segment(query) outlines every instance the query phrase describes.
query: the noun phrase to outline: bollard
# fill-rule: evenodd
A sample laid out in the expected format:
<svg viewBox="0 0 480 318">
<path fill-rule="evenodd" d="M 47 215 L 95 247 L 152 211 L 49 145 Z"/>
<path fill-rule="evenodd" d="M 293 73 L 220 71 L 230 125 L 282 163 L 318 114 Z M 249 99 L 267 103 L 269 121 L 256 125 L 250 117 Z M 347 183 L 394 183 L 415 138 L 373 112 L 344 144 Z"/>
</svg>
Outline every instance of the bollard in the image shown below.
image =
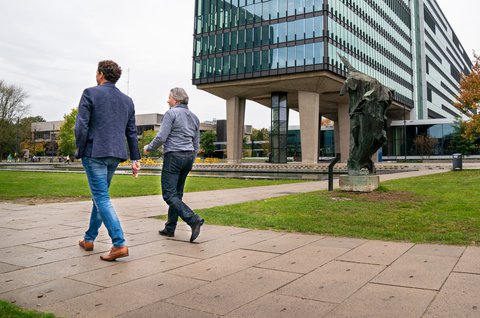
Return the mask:
<svg viewBox="0 0 480 318">
<path fill-rule="evenodd" d="M 333 168 L 335 164 L 339 161 L 340 161 L 340 153 L 337 153 L 335 158 L 331 161 L 328 167 L 328 191 L 333 191 Z"/>
</svg>

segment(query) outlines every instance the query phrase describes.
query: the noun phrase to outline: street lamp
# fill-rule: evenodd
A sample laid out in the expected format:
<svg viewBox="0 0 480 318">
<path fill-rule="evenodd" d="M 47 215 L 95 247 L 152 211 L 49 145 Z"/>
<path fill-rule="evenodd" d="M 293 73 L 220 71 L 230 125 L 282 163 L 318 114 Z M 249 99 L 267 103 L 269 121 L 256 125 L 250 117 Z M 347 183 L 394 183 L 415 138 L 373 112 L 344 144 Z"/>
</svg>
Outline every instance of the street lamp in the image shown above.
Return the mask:
<svg viewBox="0 0 480 318">
<path fill-rule="evenodd" d="M 53 124 L 53 126 L 50 137 L 51 139 L 51 162 L 53 162 L 54 146 L 54 141 L 55 131 L 55 127 Z"/>
<path fill-rule="evenodd" d="M 407 142 L 406 125 L 406 109 L 404 104 L 403 106 L 403 115 L 404 125 L 403 129 L 404 145 L 404 157 L 405 163 L 407 160 Z"/>
</svg>

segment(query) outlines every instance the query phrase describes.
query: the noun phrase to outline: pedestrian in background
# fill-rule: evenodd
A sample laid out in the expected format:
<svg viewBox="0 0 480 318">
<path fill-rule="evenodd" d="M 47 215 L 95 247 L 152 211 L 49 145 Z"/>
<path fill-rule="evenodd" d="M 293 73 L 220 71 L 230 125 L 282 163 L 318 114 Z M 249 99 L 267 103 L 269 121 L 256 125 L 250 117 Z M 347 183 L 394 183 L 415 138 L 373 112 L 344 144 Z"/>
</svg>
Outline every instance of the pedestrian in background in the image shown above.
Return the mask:
<svg viewBox="0 0 480 318">
<path fill-rule="evenodd" d="M 93 205 L 88 229 L 85 234 L 83 239 L 79 241 L 79 246 L 88 251 L 93 250 L 95 240 L 98 234 L 98 230 L 103 223 L 107 229 L 113 245 L 109 253 L 99 257 L 103 260 L 110 261 L 129 255 L 121 225 L 116 212 L 110 200 L 109 191 L 110 183 L 119 163 L 128 159 L 125 143 L 126 138 L 131 160 L 133 160 L 132 172 L 135 177 L 140 169 L 140 165 L 137 161 L 140 157 L 135 119 L 134 103 L 131 98 L 121 92 L 115 85 L 122 73 L 121 68 L 112 60 L 99 61 L 96 76 L 97 86 L 85 89 L 80 101 L 74 129 L 77 149 L 76 158 L 81 158 L 87 177 L 92 196 Z"/>
</svg>

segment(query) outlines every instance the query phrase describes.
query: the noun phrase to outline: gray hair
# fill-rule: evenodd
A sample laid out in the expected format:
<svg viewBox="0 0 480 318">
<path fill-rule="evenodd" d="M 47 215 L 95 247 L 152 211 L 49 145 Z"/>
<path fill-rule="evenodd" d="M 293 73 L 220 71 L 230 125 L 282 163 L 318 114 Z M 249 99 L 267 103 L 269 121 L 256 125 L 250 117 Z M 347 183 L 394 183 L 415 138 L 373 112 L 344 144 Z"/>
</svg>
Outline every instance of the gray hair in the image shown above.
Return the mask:
<svg viewBox="0 0 480 318">
<path fill-rule="evenodd" d="M 186 92 L 183 88 L 177 87 L 170 89 L 170 97 L 171 97 L 178 102 L 182 104 L 188 105 L 189 99 L 189 98 Z"/>
</svg>

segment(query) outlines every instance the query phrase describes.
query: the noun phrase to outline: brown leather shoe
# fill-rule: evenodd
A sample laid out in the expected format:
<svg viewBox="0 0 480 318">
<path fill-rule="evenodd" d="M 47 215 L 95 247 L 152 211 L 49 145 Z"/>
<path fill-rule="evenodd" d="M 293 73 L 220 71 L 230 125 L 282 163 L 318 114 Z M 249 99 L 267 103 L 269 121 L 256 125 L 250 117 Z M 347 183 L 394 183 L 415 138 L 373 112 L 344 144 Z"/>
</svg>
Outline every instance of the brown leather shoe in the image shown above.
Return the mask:
<svg viewBox="0 0 480 318">
<path fill-rule="evenodd" d="M 79 246 L 85 250 L 86 251 L 92 251 L 94 247 L 94 243 L 92 242 L 88 242 L 83 239 L 79 241 Z"/>
<path fill-rule="evenodd" d="M 109 253 L 100 256 L 101 259 L 105 261 L 113 261 L 117 259 L 118 258 L 126 257 L 129 256 L 128 247 L 126 246 L 122 246 L 120 247 L 112 247 Z"/>
</svg>

